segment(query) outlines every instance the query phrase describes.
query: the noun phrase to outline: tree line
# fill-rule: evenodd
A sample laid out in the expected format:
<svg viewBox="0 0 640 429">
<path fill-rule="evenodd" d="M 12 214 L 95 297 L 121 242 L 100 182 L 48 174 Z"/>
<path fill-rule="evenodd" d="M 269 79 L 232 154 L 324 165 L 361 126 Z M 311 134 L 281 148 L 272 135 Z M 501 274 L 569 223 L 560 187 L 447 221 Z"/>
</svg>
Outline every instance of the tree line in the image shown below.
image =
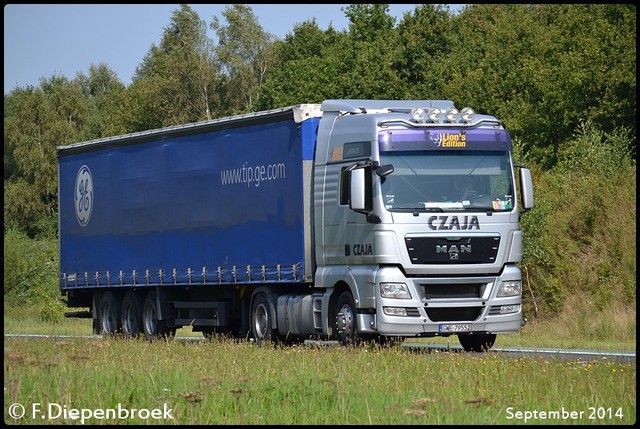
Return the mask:
<svg viewBox="0 0 640 429">
<path fill-rule="evenodd" d="M 56 147 L 82 141 L 256 111 L 339 98 L 386 99 L 447 99 L 499 118 L 511 133 L 517 160 L 533 169 L 537 207 L 523 216 L 525 247 L 523 266 L 528 276 L 531 312 L 559 313 L 576 290 L 587 292 L 600 306 L 635 298 L 636 27 L 636 6 L 626 4 L 468 4 L 454 15 L 446 5 L 422 4 L 396 22 L 387 4 L 350 4 L 342 9 L 349 22 L 347 30 L 320 29 L 314 18 L 297 25 L 281 40 L 263 29 L 249 5 L 228 5 L 220 16 L 202 17 L 186 4 L 175 9 L 157 44 L 153 44 L 139 64 L 130 85 L 124 85 L 107 64 L 92 64 L 72 78 L 58 75 L 41 78 L 39 86 L 17 87 L 4 97 L 4 233 L 19 231 L 29 239 L 55 238 L 57 225 L 57 172 Z"/>
</svg>

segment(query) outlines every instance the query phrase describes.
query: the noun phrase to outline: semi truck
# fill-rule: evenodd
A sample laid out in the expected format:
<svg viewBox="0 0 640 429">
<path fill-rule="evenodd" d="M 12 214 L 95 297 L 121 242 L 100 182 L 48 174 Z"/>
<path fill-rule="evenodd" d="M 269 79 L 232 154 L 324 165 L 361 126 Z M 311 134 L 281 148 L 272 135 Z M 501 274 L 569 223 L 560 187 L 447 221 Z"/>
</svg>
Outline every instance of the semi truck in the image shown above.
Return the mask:
<svg viewBox="0 0 640 429">
<path fill-rule="evenodd" d="M 172 336 L 183 326 L 208 336 L 223 334 L 265 343 L 320 339 L 354 345 L 364 341 L 457 335 L 465 351 L 482 351 L 493 347 L 497 334 L 518 332 L 523 324 L 521 263 L 523 238 L 519 223 L 521 215 L 534 206 L 531 171 L 513 160 L 510 134 L 498 119 L 466 107 L 459 111 L 450 100 L 387 100 L 335 99 L 274 109 L 58 146 L 60 291 L 68 309 L 65 316 L 91 318 L 94 334 L 154 338 Z"/>
</svg>

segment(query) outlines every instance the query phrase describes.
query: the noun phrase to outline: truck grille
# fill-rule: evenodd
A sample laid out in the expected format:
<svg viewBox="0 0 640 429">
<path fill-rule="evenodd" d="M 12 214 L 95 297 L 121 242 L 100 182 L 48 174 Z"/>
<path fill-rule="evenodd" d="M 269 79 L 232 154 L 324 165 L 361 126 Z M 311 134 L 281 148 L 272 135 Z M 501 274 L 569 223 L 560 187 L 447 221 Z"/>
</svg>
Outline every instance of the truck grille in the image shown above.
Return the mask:
<svg viewBox="0 0 640 429">
<path fill-rule="evenodd" d="M 495 262 L 500 242 L 500 236 L 484 236 L 480 237 L 447 238 L 445 237 L 405 237 L 405 241 L 412 264 L 470 264 L 493 263 Z"/>
</svg>

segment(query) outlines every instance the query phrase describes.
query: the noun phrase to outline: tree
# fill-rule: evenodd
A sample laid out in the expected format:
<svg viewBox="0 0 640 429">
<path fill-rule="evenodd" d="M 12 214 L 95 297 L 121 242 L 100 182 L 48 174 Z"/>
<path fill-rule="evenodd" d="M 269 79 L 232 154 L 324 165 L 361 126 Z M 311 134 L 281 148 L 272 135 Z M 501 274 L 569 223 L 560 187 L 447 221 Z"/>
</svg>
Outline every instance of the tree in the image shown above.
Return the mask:
<svg viewBox="0 0 640 429">
<path fill-rule="evenodd" d="M 78 73 L 75 80 L 78 84 L 83 95 L 88 100 L 88 117 L 85 125 L 82 130 L 82 140 L 87 140 L 105 137 L 113 134 L 111 132 L 115 125 L 115 112 L 119 105 L 117 102 L 120 95 L 124 92 L 125 88 L 124 84 L 120 81 L 115 72 L 109 68 L 105 63 L 97 65 L 91 64 L 89 67 L 89 75 Z"/>
<path fill-rule="evenodd" d="M 394 32 L 395 18 L 389 15 L 389 4 L 351 4 L 341 10 L 350 21 L 349 28 L 349 34 L 354 42 L 374 42 L 381 37 L 387 37 Z"/>
<path fill-rule="evenodd" d="M 216 110 L 213 106 L 217 105 L 216 89 L 218 72 L 218 66 L 214 56 L 212 42 L 206 34 L 206 24 L 192 8 L 183 4 L 180 9 L 173 12 L 170 25 L 165 29 L 159 46 L 153 45 L 137 69 L 134 78 L 134 84 L 143 80 L 151 81 L 152 85 L 140 83 L 133 89 L 134 97 L 142 91 L 143 97 L 150 97 L 146 102 L 140 100 L 142 105 L 153 106 L 153 110 L 143 107 L 138 110 L 156 117 L 133 121 L 142 124 L 160 123 L 160 127 L 210 119 L 216 115 Z"/>
<path fill-rule="evenodd" d="M 40 88 L 28 87 L 24 89 L 19 88 L 5 96 L 4 137 L 5 144 L 4 159 L 5 176 L 4 187 L 4 215 L 5 227 L 17 227 L 33 236 L 51 227 L 43 225 L 43 222 L 55 222 L 53 218 L 57 210 L 57 169 L 56 146 L 79 142 L 88 116 L 88 104 L 78 84 L 64 77 L 53 76 L 47 79 L 41 79 Z"/>
<path fill-rule="evenodd" d="M 424 4 L 416 7 L 413 14 L 406 13 L 398 26 L 398 33 L 400 50 L 394 62 L 399 75 L 407 87 L 407 98 L 438 99 L 447 99 L 451 96 L 446 94 L 443 87 L 445 82 L 448 78 L 448 69 L 442 67 L 443 61 L 448 56 L 456 32 L 454 23 L 458 21 L 453 19 L 448 8 L 441 5 Z"/>
<path fill-rule="evenodd" d="M 280 106 L 301 103 L 321 102 L 325 99 L 346 98 L 402 98 L 406 93 L 406 86 L 398 74 L 399 42 L 394 26 L 395 18 L 388 15 L 388 5 L 349 5 L 344 9 L 345 15 L 351 20 L 348 32 L 337 32 L 330 26 L 325 32 L 318 28 L 315 18 L 294 27 L 293 33 L 287 36 L 283 42 L 277 44 L 277 56 L 280 62 L 263 88 L 261 97 L 266 101 L 262 105 Z"/>
<path fill-rule="evenodd" d="M 336 52 L 343 71 L 340 76 L 342 89 L 342 93 L 348 98 L 392 99 L 406 97 L 406 83 L 402 81 L 397 65 L 397 61 L 401 56 L 398 34 L 395 28 L 395 18 L 388 13 L 389 4 L 351 4 L 342 10 L 350 21 L 348 33 L 348 48 Z"/>
<path fill-rule="evenodd" d="M 456 19 L 456 36 L 449 54 L 441 63 L 449 78 L 444 83 L 444 92 L 461 104 L 470 105 L 480 111 L 491 112 L 500 118 L 511 131 L 514 138 L 522 143 L 523 151 L 546 168 L 552 167 L 558 161 L 558 151 L 563 142 L 571 138 L 580 121 L 590 120 L 606 133 L 622 126 L 630 131 L 630 136 L 635 136 L 636 52 L 636 28 L 635 7 L 631 5 L 553 4 L 523 5 L 473 4 L 464 9 Z"/>
<path fill-rule="evenodd" d="M 254 110 L 257 103 L 256 98 L 269 73 L 274 62 L 274 55 L 273 48 L 274 36 L 264 31 L 257 21 L 250 7 L 241 3 L 226 7 L 223 13 L 228 25 L 222 25 L 217 17 L 212 17 L 211 28 L 217 34 L 218 42 L 215 52 L 222 66 L 222 72 L 225 78 L 224 85 L 224 103 L 228 114 L 235 114 Z"/>
<path fill-rule="evenodd" d="M 284 41 L 277 41 L 274 47 L 277 60 L 277 65 L 270 74 L 265 84 L 260 87 L 259 109 L 268 109 L 303 103 L 318 103 L 327 98 L 338 98 L 342 95 L 339 82 L 344 72 L 343 66 L 339 62 L 338 52 L 347 48 L 349 44 L 345 32 L 337 32 L 330 26 L 325 32 L 319 28 L 315 19 L 311 19 L 295 26 L 292 32 L 286 36 Z"/>
</svg>

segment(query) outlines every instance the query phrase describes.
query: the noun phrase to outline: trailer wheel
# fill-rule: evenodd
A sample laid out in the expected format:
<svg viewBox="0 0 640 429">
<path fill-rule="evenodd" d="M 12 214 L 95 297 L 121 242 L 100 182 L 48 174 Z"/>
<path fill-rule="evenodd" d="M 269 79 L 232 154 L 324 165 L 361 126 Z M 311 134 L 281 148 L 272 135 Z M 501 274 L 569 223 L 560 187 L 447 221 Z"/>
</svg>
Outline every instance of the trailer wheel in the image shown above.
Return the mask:
<svg viewBox="0 0 640 429">
<path fill-rule="evenodd" d="M 258 293 L 253 299 L 251 311 L 251 329 L 253 337 L 258 344 L 262 344 L 268 342 L 275 341 L 276 335 L 271 326 L 271 316 L 269 299 L 265 293 Z"/>
<path fill-rule="evenodd" d="M 121 320 L 122 332 L 125 338 L 137 338 L 141 331 L 142 317 L 142 304 L 138 295 L 133 291 L 128 291 L 125 295 L 123 300 L 121 314 Z"/>
<path fill-rule="evenodd" d="M 145 336 L 149 340 L 171 336 L 175 335 L 175 329 L 168 329 L 165 321 L 158 319 L 160 313 L 156 298 L 156 291 L 149 291 L 146 296 L 143 304 L 142 315 L 142 324 Z"/>
<path fill-rule="evenodd" d="M 346 291 L 341 294 L 336 302 L 335 308 L 334 323 L 333 329 L 337 339 L 339 341 L 344 345 L 357 345 L 358 341 L 355 303 L 351 293 Z"/>
<path fill-rule="evenodd" d="M 112 292 L 106 291 L 101 297 L 98 306 L 98 321 L 100 334 L 113 336 L 121 332 L 120 318 L 121 304 L 119 300 Z"/>
<path fill-rule="evenodd" d="M 463 335 L 458 335 L 459 341 L 463 348 L 467 352 L 483 352 L 488 350 L 494 345 L 497 335 L 495 334 L 467 334 Z"/>
</svg>

